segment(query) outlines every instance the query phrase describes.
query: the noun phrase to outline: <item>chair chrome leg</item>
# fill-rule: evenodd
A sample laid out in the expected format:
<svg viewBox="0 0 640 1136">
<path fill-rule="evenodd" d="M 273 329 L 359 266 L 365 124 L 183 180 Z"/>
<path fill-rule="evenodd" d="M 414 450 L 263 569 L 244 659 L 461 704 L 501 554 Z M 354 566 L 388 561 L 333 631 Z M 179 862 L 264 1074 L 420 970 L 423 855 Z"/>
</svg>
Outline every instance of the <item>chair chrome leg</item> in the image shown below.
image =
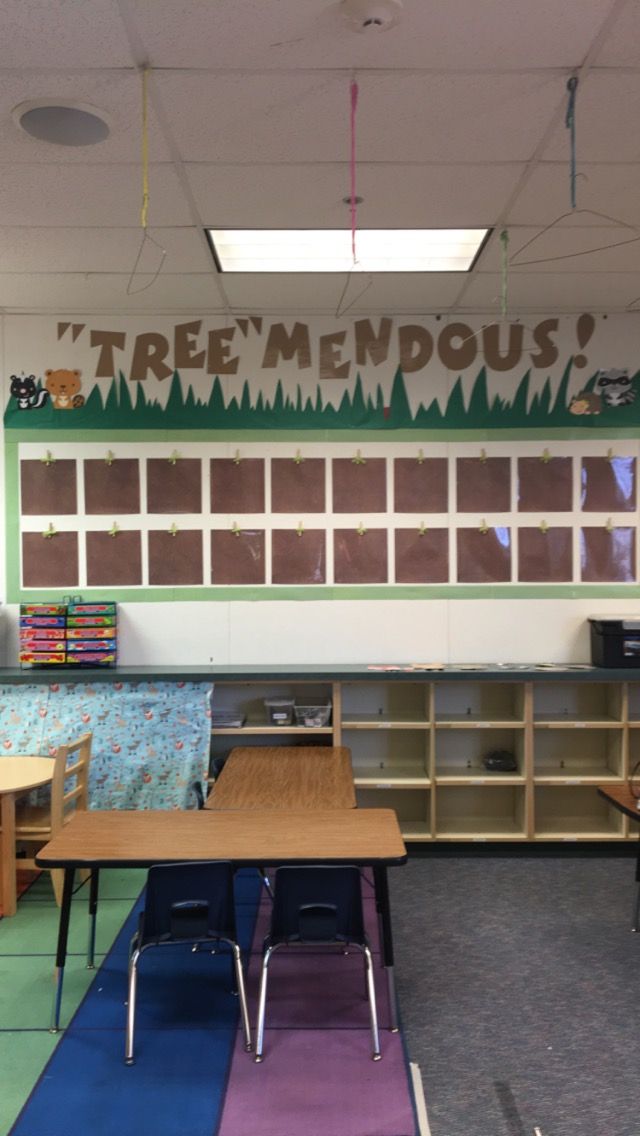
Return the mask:
<svg viewBox="0 0 640 1136">
<path fill-rule="evenodd" d="M 258 870 L 262 880 L 264 886 L 271 900 L 273 901 L 274 895 L 269 877 L 264 868 L 260 867 Z"/>
<path fill-rule="evenodd" d="M 373 963 L 370 949 L 364 945 L 363 950 L 365 961 L 369 1006 L 372 1043 L 372 1059 L 375 1061 L 381 1060 L 381 1056 L 378 1026 L 375 987 L 373 972 Z"/>
<path fill-rule="evenodd" d="M 137 988 L 137 963 L 139 958 L 140 952 L 134 949 L 129 964 L 127 1017 L 126 1024 L 125 1057 L 125 1063 L 133 1066 L 134 1060 L 133 1052 L 134 1048 L 135 1019 Z"/>
<path fill-rule="evenodd" d="M 245 988 L 240 949 L 238 945 L 234 943 L 232 946 L 238 995 L 239 995 L 240 1009 L 245 1042 L 245 1051 L 250 1052 L 252 1048 L 251 1036 Z"/>
<path fill-rule="evenodd" d="M 634 908 L 632 931 L 636 932 L 640 931 L 640 882 L 637 887 Z"/>
<path fill-rule="evenodd" d="M 263 1059 L 263 1046 L 266 1002 L 268 969 L 269 962 L 274 948 L 269 947 L 265 952 L 262 965 L 260 983 L 256 1037 L 255 1062 L 260 1063 Z"/>
</svg>

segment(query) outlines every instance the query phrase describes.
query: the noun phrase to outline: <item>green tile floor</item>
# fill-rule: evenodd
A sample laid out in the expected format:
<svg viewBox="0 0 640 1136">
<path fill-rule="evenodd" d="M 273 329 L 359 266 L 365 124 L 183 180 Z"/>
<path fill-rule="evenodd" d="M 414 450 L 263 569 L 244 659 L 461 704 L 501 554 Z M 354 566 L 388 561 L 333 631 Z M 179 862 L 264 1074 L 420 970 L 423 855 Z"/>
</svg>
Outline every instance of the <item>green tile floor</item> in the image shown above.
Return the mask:
<svg viewBox="0 0 640 1136">
<path fill-rule="evenodd" d="M 17 915 L 0 919 L 0 1136 L 7 1136 L 15 1120 L 96 973 L 86 968 L 88 929 L 88 885 L 79 886 L 73 900 L 61 1016 L 61 1032 L 55 1036 L 49 1032 L 54 985 L 55 952 L 59 914 L 48 873 L 42 873 L 19 899 Z M 101 964 L 145 882 L 147 871 L 126 869 L 101 871 L 95 959 L 97 968 Z"/>
</svg>

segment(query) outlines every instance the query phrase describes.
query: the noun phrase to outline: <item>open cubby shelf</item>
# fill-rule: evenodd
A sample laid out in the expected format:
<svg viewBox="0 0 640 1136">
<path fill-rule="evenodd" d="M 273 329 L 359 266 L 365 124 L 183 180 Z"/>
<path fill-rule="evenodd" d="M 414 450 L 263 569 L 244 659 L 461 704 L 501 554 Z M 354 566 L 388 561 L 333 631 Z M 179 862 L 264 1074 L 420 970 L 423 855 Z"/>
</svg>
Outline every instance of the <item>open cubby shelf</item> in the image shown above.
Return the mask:
<svg viewBox="0 0 640 1136">
<path fill-rule="evenodd" d="M 215 704 L 247 716 L 243 728 L 212 730 L 212 756 L 222 757 L 236 744 L 274 743 L 274 736 L 282 736 L 282 743 L 345 745 L 350 747 L 358 806 L 395 808 L 406 841 L 452 841 L 631 840 L 639 834 L 623 815 L 600 799 L 594 787 L 604 782 L 623 783 L 640 757 L 640 681 L 595 669 L 577 677 L 570 671 L 525 678 L 485 671 L 477 677 L 447 672 L 408 679 L 405 673 L 370 674 L 362 667 L 354 678 L 343 676 L 351 668 L 316 668 L 317 679 L 297 678 L 293 666 L 284 680 L 263 681 L 215 680 Z M 326 727 L 272 726 L 263 707 L 266 699 L 285 698 L 297 704 L 332 704 L 332 716 Z M 483 766 L 483 756 L 494 750 L 507 750 L 515 756 L 516 770 L 492 773 Z"/>
</svg>

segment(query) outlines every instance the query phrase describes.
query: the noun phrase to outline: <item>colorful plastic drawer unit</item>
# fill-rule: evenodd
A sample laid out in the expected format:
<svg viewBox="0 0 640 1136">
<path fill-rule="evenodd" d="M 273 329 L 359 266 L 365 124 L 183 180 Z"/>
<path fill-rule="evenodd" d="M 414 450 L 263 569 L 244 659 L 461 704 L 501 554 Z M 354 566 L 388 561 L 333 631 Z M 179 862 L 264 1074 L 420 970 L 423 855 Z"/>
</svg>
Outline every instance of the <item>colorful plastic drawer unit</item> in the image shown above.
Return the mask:
<svg viewBox="0 0 640 1136">
<path fill-rule="evenodd" d="M 117 608 L 115 602 L 85 603 L 78 600 L 64 604 L 22 604 L 20 610 L 20 644 L 19 661 L 22 666 L 47 666 L 69 664 L 77 666 L 115 666 L 117 658 Z"/>
</svg>

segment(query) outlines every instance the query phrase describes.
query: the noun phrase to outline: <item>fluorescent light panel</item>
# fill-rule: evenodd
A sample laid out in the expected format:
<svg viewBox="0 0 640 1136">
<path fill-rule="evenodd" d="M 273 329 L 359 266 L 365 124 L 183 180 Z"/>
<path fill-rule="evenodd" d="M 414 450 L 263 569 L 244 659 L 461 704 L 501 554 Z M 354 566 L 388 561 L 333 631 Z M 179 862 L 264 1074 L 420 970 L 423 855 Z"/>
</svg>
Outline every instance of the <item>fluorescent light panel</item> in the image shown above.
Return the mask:
<svg viewBox="0 0 640 1136">
<path fill-rule="evenodd" d="M 253 273 L 264 272 L 294 273 L 307 272 L 468 272 L 490 230 L 484 229 L 380 229 L 360 230 L 356 232 L 356 262 L 354 266 L 352 251 L 352 235 L 350 230 L 252 230 L 206 229 L 220 271 Z"/>
</svg>

